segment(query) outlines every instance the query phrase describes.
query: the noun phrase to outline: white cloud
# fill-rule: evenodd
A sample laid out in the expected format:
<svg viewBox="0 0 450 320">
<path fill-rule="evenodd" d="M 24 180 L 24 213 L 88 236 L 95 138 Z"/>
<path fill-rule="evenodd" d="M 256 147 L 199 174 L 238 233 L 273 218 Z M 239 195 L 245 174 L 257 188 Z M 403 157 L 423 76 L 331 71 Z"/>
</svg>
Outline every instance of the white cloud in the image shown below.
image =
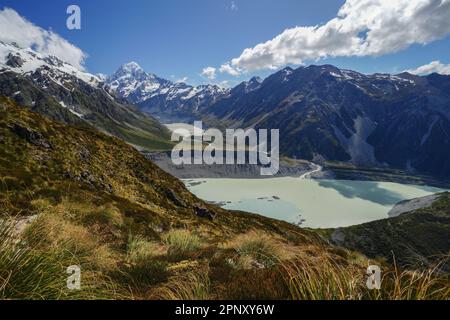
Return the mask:
<svg viewBox="0 0 450 320">
<path fill-rule="evenodd" d="M 87 56 L 83 51 L 66 40 L 54 32 L 45 30 L 33 24 L 20 15 L 15 10 L 8 8 L 0 10 L 0 41 L 8 43 L 16 42 L 20 47 L 32 48 L 36 51 L 44 54 L 53 55 L 81 70 L 84 70 L 84 61 Z"/>
<path fill-rule="evenodd" d="M 377 56 L 397 52 L 406 48 L 413 44 L 420 44 L 424 45 L 444 37 L 450 33 L 450 0 L 347 0 L 338 12 L 337 16 L 323 25 L 317 26 L 305 26 L 288 29 L 273 39 L 244 50 L 241 55 L 230 62 L 233 68 L 246 71 L 262 69 L 274 69 L 289 64 L 300 64 L 308 60 L 316 60 L 327 57 L 350 56 Z"/>
<path fill-rule="evenodd" d="M 187 78 L 186 76 L 181 78 L 175 81 L 178 83 L 186 83 L 188 81 L 188 77 Z"/>
<path fill-rule="evenodd" d="M 240 75 L 240 71 L 236 68 L 233 68 L 229 63 L 225 63 L 227 64 L 223 64 L 220 68 L 219 71 L 223 73 L 227 73 L 231 75 L 232 76 L 238 76 Z"/>
<path fill-rule="evenodd" d="M 409 70 L 407 70 L 407 72 L 418 75 L 427 75 L 433 73 L 437 73 L 445 75 L 450 75 L 450 64 L 444 64 L 439 61 L 433 61 L 428 64 L 424 65 L 423 65 L 415 69 Z"/>
<path fill-rule="evenodd" d="M 212 67 L 207 67 L 203 69 L 201 75 L 209 79 L 210 80 L 214 80 L 216 77 L 216 68 Z"/>
</svg>

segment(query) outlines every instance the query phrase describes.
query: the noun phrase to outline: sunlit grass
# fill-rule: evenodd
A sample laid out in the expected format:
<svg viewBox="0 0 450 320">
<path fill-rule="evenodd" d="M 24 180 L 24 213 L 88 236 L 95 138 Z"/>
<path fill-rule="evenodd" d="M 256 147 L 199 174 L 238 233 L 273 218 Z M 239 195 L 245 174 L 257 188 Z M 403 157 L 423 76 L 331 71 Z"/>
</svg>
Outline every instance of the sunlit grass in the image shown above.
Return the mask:
<svg viewBox="0 0 450 320">
<path fill-rule="evenodd" d="M 272 267 L 280 261 L 288 258 L 291 254 L 288 247 L 266 233 L 253 231 L 238 236 L 222 246 L 227 249 L 231 249 L 235 251 L 237 255 L 237 260 L 235 263 L 235 267 L 246 269 L 258 266 L 262 268 Z"/>
<path fill-rule="evenodd" d="M 172 230 L 167 233 L 164 237 L 164 242 L 168 249 L 168 254 L 173 257 L 177 258 L 184 258 L 195 252 L 197 250 L 202 246 L 200 238 L 191 232 L 187 230 L 183 230 Z"/>
<path fill-rule="evenodd" d="M 169 282 L 155 290 L 150 297 L 151 299 L 170 300 L 208 300 L 212 298 L 211 285 L 207 270 L 199 270 L 195 271 L 189 271 L 184 274 L 177 275 L 171 278 Z"/>
<path fill-rule="evenodd" d="M 69 251 L 58 247 L 43 251 L 35 248 L 25 241 L 18 239 L 14 229 L 15 225 L 14 220 L 4 218 L 0 223 L 0 299 L 48 300 L 67 299 L 105 299 L 124 298 L 123 292 L 105 275 L 96 271 L 83 268 L 83 261 Z M 78 265 L 82 267 L 81 290 L 68 290 L 67 285 L 67 266 Z"/>
</svg>

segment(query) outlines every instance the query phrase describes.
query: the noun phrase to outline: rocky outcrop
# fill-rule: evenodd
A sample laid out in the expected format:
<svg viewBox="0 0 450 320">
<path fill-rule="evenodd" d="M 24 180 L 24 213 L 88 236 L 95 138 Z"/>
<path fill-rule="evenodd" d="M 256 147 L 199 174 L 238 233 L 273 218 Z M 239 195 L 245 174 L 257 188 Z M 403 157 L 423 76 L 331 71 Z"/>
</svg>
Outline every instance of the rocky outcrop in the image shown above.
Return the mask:
<svg viewBox="0 0 450 320">
<path fill-rule="evenodd" d="M 215 213 L 212 211 L 208 209 L 203 207 L 195 206 L 194 209 L 195 214 L 199 217 L 204 218 L 206 218 L 210 220 L 213 220 L 215 216 Z"/>
<path fill-rule="evenodd" d="M 30 128 L 24 127 L 18 124 L 15 124 L 10 127 L 10 130 L 16 134 L 20 137 L 24 139 L 28 142 L 34 145 L 42 147 L 47 149 L 51 149 L 52 147 L 49 141 L 45 139 L 41 133 L 34 131 Z"/>
</svg>

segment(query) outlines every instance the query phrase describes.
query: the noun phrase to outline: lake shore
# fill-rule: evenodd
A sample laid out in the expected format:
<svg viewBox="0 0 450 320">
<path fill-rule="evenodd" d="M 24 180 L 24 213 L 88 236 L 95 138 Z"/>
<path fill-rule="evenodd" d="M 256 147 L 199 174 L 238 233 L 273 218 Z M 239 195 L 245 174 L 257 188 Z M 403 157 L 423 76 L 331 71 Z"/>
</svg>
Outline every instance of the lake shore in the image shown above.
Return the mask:
<svg viewBox="0 0 450 320">
<path fill-rule="evenodd" d="M 370 181 L 391 182 L 403 184 L 418 185 L 426 185 L 446 189 L 450 189 L 450 181 L 443 180 L 435 177 L 417 174 L 400 170 L 383 167 L 360 167 L 345 163 L 340 163 L 321 161 L 315 163 L 304 160 L 299 160 L 287 158 L 280 159 L 280 169 L 277 175 L 273 176 L 260 176 L 260 166 L 254 165 L 187 165 L 177 166 L 173 164 L 170 158 L 170 152 L 144 152 L 144 156 L 156 164 L 165 171 L 180 179 L 197 179 L 218 178 L 241 179 L 268 179 L 276 177 L 300 177 L 318 179 L 330 179 L 360 181 Z"/>
<path fill-rule="evenodd" d="M 263 180 L 253 179 L 231 179 L 227 178 L 199 179 L 187 179 L 183 181 L 190 191 L 200 198 L 229 210 L 236 210 L 254 213 L 310 228 L 330 228 L 345 227 L 388 218 L 388 214 L 395 205 L 402 201 L 438 193 L 445 190 L 428 186 L 413 185 L 375 181 L 363 181 L 324 179 L 302 179 L 298 177 L 280 177 Z"/>
</svg>

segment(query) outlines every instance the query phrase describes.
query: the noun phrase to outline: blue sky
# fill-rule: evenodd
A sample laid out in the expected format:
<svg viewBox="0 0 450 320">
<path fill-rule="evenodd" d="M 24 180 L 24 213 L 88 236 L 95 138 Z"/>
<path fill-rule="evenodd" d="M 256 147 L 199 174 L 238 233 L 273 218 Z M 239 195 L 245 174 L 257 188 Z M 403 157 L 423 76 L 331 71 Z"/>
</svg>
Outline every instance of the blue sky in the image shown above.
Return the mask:
<svg viewBox="0 0 450 320">
<path fill-rule="evenodd" d="M 81 49 L 88 54 L 85 64 L 88 72 L 111 74 L 122 64 L 131 61 L 136 61 L 146 70 L 165 78 L 174 80 L 188 77 L 187 83 L 199 84 L 211 81 L 219 83 L 226 80 L 231 85 L 255 75 L 265 76 L 275 71 L 265 68 L 248 70 L 237 76 L 218 71 L 221 65 L 239 57 L 245 48 L 250 48 L 267 41 L 282 33 L 287 28 L 322 25 L 334 18 L 345 1 L 327 0 L 300 1 L 296 0 L 196 0 L 192 1 L 172 0 L 157 1 L 139 0 L 119 1 L 89 0 L 38 0 L 1 0 L 0 7 L 12 8 L 31 22 L 45 29 L 51 29 Z M 444 64 L 449 64 L 450 40 L 448 35 L 425 45 L 418 43 L 394 53 L 371 54 L 366 56 L 328 57 L 315 61 L 309 57 L 301 62 L 307 64 L 315 63 L 320 64 L 328 63 L 366 73 L 385 72 L 394 73 L 428 64 L 432 61 L 438 60 Z M 82 16 L 82 30 L 68 30 L 66 26 L 66 7 L 71 4 L 80 5 Z M 216 68 L 216 79 L 210 80 L 201 75 L 203 69 L 209 66 Z M 244 64 L 236 64 L 237 68 Z"/>
</svg>

